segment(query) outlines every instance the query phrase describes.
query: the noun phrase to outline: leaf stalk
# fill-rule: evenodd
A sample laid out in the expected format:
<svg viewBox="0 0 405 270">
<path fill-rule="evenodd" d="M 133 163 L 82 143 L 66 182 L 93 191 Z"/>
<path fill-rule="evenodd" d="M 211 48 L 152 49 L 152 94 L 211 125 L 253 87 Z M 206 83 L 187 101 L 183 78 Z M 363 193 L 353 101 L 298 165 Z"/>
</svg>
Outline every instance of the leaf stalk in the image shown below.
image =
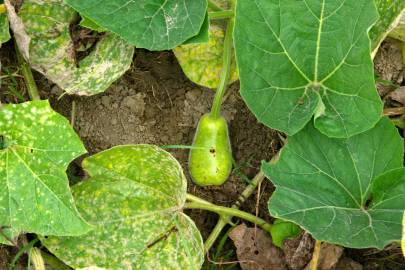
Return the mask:
<svg viewBox="0 0 405 270">
<path fill-rule="evenodd" d="M 255 224 L 257 225 L 266 231 L 270 233 L 270 231 L 272 227 L 272 225 L 268 223 L 264 220 L 249 213 L 233 208 L 225 207 L 212 204 L 193 202 L 189 202 L 191 203 L 186 203 L 184 207 L 186 209 L 199 209 L 206 210 L 217 213 L 221 216 L 231 216 L 240 218 Z"/>
<path fill-rule="evenodd" d="M 27 88 L 28 93 L 32 101 L 33 100 L 40 100 L 40 97 L 37 86 L 34 79 L 31 69 L 29 65 L 25 60 L 21 54 L 15 42 L 15 49 L 17 57 L 18 62 L 21 68 L 21 72 L 24 78 Z"/>
<path fill-rule="evenodd" d="M 224 43 L 223 64 L 220 80 L 220 83 L 217 89 L 214 99 L 211 111 L 211 116 L 216 120 L 220 115 L 220 110 L 222 102 L 223 97 L 225 93 L 228 83 L 230 75 L 231 63 L 232 57 L 233 41 L 233 37 L 234 19 L 230 19 L 227 26 Z"/>
</svg>

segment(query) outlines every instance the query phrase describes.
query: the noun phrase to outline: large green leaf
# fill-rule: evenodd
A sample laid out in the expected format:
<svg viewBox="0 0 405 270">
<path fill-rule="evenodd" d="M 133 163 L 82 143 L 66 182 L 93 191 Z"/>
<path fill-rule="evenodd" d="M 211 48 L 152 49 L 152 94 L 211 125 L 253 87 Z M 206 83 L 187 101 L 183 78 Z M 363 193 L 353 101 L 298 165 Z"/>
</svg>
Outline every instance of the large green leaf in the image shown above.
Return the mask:
<svg viewBox="0 0 405 270">
<path fill-rule="evenodd" d="M 117 36 L 113 34 L 106 34 L 98 41 L 92 52 L 83 59 L 77 63 L 74 54 L 74 44 L 70 35 L 70 26 L 77 18 L 77 13 L 68 6 L 64 4 L 62 0 L 55 0 L 46 2 L 31 0 L 25 0 L 18 14 L 24 23 L 26 32 L 31 39 L 29 54 L 29 62 L 32 67 L 43 74 L 67 92 L 72 94 L 87 95 L 97 94 L 104 91 L 130 67 L 134 51 L 133 47 Z"/>
<path fill-rule="evenodd" d="M 192 220 L 181 212 L 183 206 L 185 202 L 186 188 L 186 179 L 178 162 L 168 153 L 158 147 L 147 145 L 130 145 L 116 147 L 83 160 L 84 169 L 92 176 L 89 180 L 74 186 L 73 191 L 76 202 L 80 211 L 86 219 L 96 226 L 95 230 L 82 237 L 51 237 L 42 240 L 47 248 L 66 263 L 75 268 L 94 266 L 111 269 L 200 269 L 204 259 L 203 246 L 201 237 Z"/>
<path fill-rule="evenodd" d="M 370 42 L 367 32 L 377 18 L 377 13 L 373 2 L 369 0 L 308 0 L 304 1 L 288 0 L 239 0 L 237 4 L 235 34 L 235 46 L 241 84 L 241 93 L 248 106 L 258 119 L 266 125 L 292 135 L 300 130 L 314 117 L 315 127 L 325 134 L 332 137 L 348 137 L 370 129 L 378 122 L 382 109 L 382 104 L 375 88 L 372 63 L 370 53 Z"/>
<path fill-rule="evenodd" d="M 201 28 L 206 14 L 207 0 L 138 0 L 134 1 L 128 0 L 66 0 L 66 3 L 70 5 L 81 14 L 86 16 L 102 27 L 116 33 L 129 42 L 139 48 L 145 48 L 151 50 L 160 50 L 171 49 L 181 44 L 190 38 L 198 34 Z"/>
<path fill-rule="evenodd" d="M 87 232 L 91 228 L 80 216 L 74 205 L 65 171 L 68 165 L 73 159 L 86 152 L 79 138 L 64 117 L 54 112 L 47 101 L 34 101 L 16 105 L 5 105 L 0 110 L 0 226 L 6 226 L 5 232 L 8 238 L 13 238 L 21 232 L 29 232 L 53 235 L 79 235 Z M 0 242 L 7 242 L 0 234 Z"/>
<path fill-rule="evenodd" d="M 359 248 L 374 247 L 382 248 L 392 241 L 400 239 L 402 213 L 405 208 L 405 171 L 403 167 L 403 141 L 396 129 L 387 118 L 383 118 L 373 129 L 347 139 L 332 139 L 322 134 L 310 124 L 300 132 L 288 139 L 288 143 L 282 151 L 280 158 L 277 162 L 263 165 L 264 172 L 275 185 L 276 189 L 269 202 L 269 209 L 271 214 L 276 217 L 294 222 L 310 232 L 316 239 L 349 247 Z"/>
<path fill-rule="evenodd" d="M 370 31 L 370 35 L 371 41 L 372 51 L 374 51 L 378 48 L 380 44 L 388 34 L 398 23 L 402 12 L 405 7 L 405 3 L 404 0 L 375 0 L 376 5 L 379 13 L 379 19 Z"/>
</svg>

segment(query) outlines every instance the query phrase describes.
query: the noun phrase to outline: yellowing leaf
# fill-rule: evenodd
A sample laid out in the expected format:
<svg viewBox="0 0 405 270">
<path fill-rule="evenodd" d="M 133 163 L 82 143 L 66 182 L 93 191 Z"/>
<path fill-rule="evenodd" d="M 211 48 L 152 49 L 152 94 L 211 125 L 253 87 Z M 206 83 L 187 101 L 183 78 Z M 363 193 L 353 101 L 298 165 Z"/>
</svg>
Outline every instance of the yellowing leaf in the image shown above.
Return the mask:
<svg viewBox="0 0 405 270">
<path fill-rule="evenodd" d="M 95 266 L 111 270 L 126 269 L 200 269 L 204 259 L 203 245 L 201 235 L 190 218 L 181 212 L 185 202 L 186 188 L 186 180 L 180 165 L 170 154 L 155 146 L 147 145 L 129 145 L 116 147 L 85 159 L 83 165 L 86 171 L 91 175 L 90 179 L 80 183 L 73 187 L 73 193 L 80 212 L 91 223 L 95 226 L 94 230 L 83 236 L 77 237 L 50 237 L 42 240 L 45 246 L 59 258 L 69 265 L 75 268 L 82 268 L 90 266 Z"/>
<path fill-rule="evenodd" d="M 13 238 L 22 232 L 27 232 L 50 235 L 79 235 L 87 232 L 91 228 L 80 216 L 74 204 L 65 172 L 69 163 L 77 157 L 86 152 L 84 147 L 67 120 L 62 116 L 54 112 L 47 101 L 33 101 L 15 105 L 5 105 L 0 110 L 0 226 L 5 226 L 3 230 L 9 238 Z M 0 242 L 9 244 L 9 241 L 0 235 Z"/>
</svg>

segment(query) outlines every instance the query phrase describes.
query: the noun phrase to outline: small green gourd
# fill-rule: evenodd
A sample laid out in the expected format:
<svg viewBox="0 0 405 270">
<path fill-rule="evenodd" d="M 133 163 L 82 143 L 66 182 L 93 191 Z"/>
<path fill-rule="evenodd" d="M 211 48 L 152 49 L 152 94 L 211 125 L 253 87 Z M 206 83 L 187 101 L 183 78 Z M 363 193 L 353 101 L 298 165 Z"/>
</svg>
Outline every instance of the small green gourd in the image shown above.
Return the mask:
<svg viewBox="0 0 405 270">
<path fill-rule="evenodd" d="M 192 149 L 190 150 L 189 163 L 189 169 L 193 180 L 196 184 L 201 186 L 216 185 L 222 185 L 228 178 L 232 169 L 232 155 L 227 123 L 224 117 L 220 116 L 216 118 L 212 117 L 209 113 L 202 116 L 198 125 L 194 140 Z"/>
</svg>

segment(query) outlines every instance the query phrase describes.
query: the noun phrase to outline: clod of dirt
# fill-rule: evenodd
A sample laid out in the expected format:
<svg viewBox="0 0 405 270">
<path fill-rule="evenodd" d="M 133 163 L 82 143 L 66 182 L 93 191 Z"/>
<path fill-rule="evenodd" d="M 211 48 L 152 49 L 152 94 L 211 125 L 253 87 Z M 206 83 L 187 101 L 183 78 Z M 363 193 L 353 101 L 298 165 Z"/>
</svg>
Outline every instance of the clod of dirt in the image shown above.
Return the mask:
<svg viewBox="0 0 405 270">
<path fill-rule="evenodd" d="M 363 270 L 363 266 L 362 265 L 347 257 L 343 257 L 338 263 L 335 269 L 336 270 Z"/>
<path fill-rule="evenodd" d="M 300 270 L 304 268 L 310 261 L 312 257 L 312 252 L 314 247 L 315 241 L 308 232 L 304 232 L 299 236 L 292 239 L 288 239 L 284 241 L 283 250 L 286 257 L 286 261 L 290 269 L 295 270 Z"/>
<path fill-rule="evenodd" d="M 262 230 L 258 228 L 248 228 L 245 224 L 241 224 L 233 229 L 229 236 L 233 241 L 237 249 L 237 256 L 243 270 L 264 270 L 268 269 L 275 270 L 284 270 L 288 269 L 282 252 L 276 247 L 273 244 L 270 236 Z"/>
<path fill-rule="evenodd" d="M 327 243 L 323 243 L 321 246 L 320 257 L 319 256 L 318 266 L 317 270 L 334 270 L 337 268 L 335 268 L 340 259 L 343 254 L 344 248 L 342 247 Z M 306 266 L 305 270 L 309 270 L 310 268 L 311 263 L 310 263 Z"/>
<path fill-rule="evenodd" d="M 380 78 L 384 80 L 391 81 L 397 84 L 401 84 L 404 80 L 404 72 L 402 60 L 402 56 L 401 43 L 392 39 L 388 39 L 384 42 L 383 42 L 374 60 L 376 73 L 378 74 Z"/>
</svg>

